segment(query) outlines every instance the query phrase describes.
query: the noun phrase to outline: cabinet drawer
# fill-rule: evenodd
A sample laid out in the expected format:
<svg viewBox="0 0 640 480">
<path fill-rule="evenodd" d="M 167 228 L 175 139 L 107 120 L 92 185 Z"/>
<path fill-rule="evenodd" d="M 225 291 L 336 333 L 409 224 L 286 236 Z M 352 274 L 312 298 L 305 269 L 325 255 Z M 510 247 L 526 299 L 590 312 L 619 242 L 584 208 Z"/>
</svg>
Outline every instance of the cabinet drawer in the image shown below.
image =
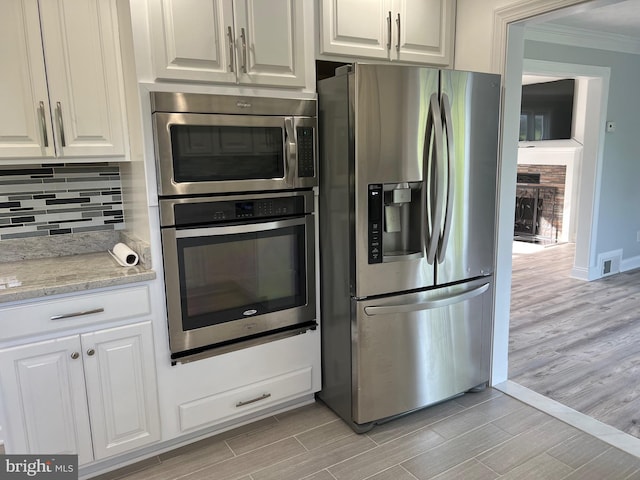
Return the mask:
<svg viewBox="0 0 640 480">
<path fill-rule="evenodd" d="M 102 323 L 147 315 L 151 312 L 148 287 L 144 285 L 129 288 L 97 293 L 86 294 L 54 300 L 36 302 L 0 309 L 0 341 L 8 339 L 75 328 L 87 325 Z"/>
<path fill-rule="evenodd" d="M 208 424 L 229 420 L 247 414 L 312 391 L 312 367 L 306 367 L 267 379 L 262 381 L 179 405 L 180 427 L 182 431 L 188 430 Z"/>
</svg>

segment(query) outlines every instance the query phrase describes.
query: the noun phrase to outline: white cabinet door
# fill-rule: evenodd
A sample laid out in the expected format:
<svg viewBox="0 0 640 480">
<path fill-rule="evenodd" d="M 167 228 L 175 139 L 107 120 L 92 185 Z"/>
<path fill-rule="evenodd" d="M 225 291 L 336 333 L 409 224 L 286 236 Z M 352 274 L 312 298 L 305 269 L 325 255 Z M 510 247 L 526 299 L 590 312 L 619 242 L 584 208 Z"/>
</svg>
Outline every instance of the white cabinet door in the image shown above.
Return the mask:
<svg viewBox="0 0 640 480">
<path fill-rule="evenodd" d="M 7 453 L 60 454 L 79 454 L 79 465 L 132 450 L 161 439 L 151 322 L 145 322 L 8 348 L 0 350 L 0 389 L 7 425 L 3 425 Z"/>
<path fill-rule="evenodd" d="M 0 60 L 3 66 L 0 72 L 1 90 L 0 97 L 0 157 L 22 159 L 28 158 L 61 160 L 79 157 L 110 157 L 106 160 L 125 160 L 126 136 L 126 123 L 116 6 L 112 0 L 8 0 L 0 3 Z"/>
<path fill-rule="evenodd" d="M 337 54 L 358 57 L 388 59 L 392 38 L 392 21 L 395 17 L 391 11 L 390 0 L 321 0 L 321 17 L 322 25 L 320 43 L 320 53 Z"/>
<path fill-rule="evenodd" d="M 149 6 L 151 21 L 151 40 L 155 75 L 157 79 L 236 83 L 232 4 L 232 0 L 150 0 Z"/>
<path fill-rule="evenodd" d="M 320 53 L 327 54 L 344 55 L 352 58 L 370 58 L 435 65 L 448 65 L 452 63 L 452 55 L 454 28 L 455 0 L 321 0 L 321 19 Z"/>
<path fill-rule="evenodd" d="M 0 82 L 0 144 L 0 157 L 26 158 L 53 158 L 55 154 L 50 118 L 49 104 L 41 39 L 37 0 L 6 0 L 0 4 Z"/>
<path fill-rule="evenodd" d="M 234 19 L 239 83 L 246 84 L 288 86 L 305 86 L 304 70 L 304 43 L 302 2 L 295 0 L 234 0 Z"/>
<path fill-rule="evenodd" d="M 75 335 L 67 337 L 0 350 L 0 385 L 8 424 L 4 426 L 7 453 L 60 454 L 79 454 L 79 465 L 93 460 L 90 430 L 79 336 Z"/>
<path fill-rule="evenodd" d="M 97 156 L 124 156 L 124 109 L 121 82 L 122 77 L 118 37 L 117 14 L 113 0 L 40 0 L 40 11 L 44 50 L 56 146 L 60 157 Z"/>
<path fill-rule="evenodd" d="M 96 460 L 125 452 L 161 439 L 152 334 L 150 322 L 146 322 L 88 333 L 81 336 L 87 392 L 93 438 L 94 455 Z"/>
<path fill-rule="evenodd" d="M 393 21 L 394 38 L 391 53 L 392 60 L 443 65 L 451 63 L 453 43 L 454 17 L 454 0 L 394 0 L 394 9 L 395 17 Z"/>
<path fill-rule="evenodd" d="M 203 82 L 283 86 L 304 86 L 305 80 L 304 57 L 303 8 L 301 0 L 164 0 L 150 0 L 149 7 L 151 37 L 155 78 L 159 80 L 183 80 Z"/>
</svg>

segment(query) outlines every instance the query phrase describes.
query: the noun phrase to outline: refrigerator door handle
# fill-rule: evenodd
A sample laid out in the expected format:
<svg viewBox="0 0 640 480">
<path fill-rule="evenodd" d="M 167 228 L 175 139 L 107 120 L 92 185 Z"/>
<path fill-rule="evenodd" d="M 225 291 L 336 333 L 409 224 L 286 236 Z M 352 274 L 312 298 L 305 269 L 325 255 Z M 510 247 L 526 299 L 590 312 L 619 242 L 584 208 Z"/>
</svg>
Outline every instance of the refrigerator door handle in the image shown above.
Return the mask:
<svg viewBox="0 0 640 480">
<path fill-rule="evenodd" d="M 440 108 L 438 96 L 435 92 L 430 99 L 425 136 L 423 159 L 423 175 L 425 184 L 426 200 L 426 217 L 425 222 L 427 233 L 425 241 L 427 262 L 433 265 L 437 252 L 440 226 L 442 222 L 444 171 L 441 164 L 443 160 L 443 145 L 442 140 L 443 134 Z"/>
<path fill-rule="evenodd" d="M 488 282 L 479 286 L 455 295 L 450 296 L 446 296 L 423 302 L 416 303 L 395 305 L 375 306 L 364 307 L 364 311 L 367 316 L 386 315 L 400 313 L 408 313 L 444 307 L 463 302 L 480 295 L 484 293 L 488 290 L 490 283 Z"/>
<path fill-rule="evenodd" d="M 454 135 L 450 100 L 445 92 L 442 95 L 442 109 L 446 139 L 447 167 L 447 180 L 446 207 L 443 232 L 438 245 L 438 264 L 444 261 L 452 225 L 453 201 L 455 196 L 454 189 L 455 187 L 453 167 L 455 163 L 455 154 Z"/>
</svg>

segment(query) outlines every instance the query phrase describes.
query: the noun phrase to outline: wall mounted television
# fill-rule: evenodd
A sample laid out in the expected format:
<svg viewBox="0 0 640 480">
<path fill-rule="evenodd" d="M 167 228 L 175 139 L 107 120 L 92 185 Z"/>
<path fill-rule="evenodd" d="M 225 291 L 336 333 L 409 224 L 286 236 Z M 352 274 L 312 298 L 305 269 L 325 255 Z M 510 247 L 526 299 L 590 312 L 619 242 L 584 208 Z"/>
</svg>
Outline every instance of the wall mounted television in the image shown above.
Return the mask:
<svg viewBox="0 0 640 480">
<path fill-rule="evenodd" d="M 522 91 L 519 141 L 559 140 L 571 138 L 575 83 L 575 79 L 564 79 L 555 81 L 522 85 Z"/>
</svg>

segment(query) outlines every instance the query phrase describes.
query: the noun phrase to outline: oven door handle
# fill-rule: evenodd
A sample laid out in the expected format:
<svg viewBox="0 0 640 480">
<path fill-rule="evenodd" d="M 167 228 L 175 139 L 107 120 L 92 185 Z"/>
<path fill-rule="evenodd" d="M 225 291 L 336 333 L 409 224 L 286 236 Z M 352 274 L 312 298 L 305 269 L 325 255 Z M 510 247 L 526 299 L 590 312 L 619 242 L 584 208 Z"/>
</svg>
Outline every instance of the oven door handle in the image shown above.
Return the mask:
<svg viewBox="0 0 640 480">
<path fill-rule="evenodd" d="M 306 225 L 306 219 L 302 217 L 292 219 L 280 220 L 270 222 L 238 225 L 213 227 L 180 229 L 176 229 L 176 238 L 188 238 L 227 235 L 258 232 L 274 230 L 293 226 Z"/>
</svg>

